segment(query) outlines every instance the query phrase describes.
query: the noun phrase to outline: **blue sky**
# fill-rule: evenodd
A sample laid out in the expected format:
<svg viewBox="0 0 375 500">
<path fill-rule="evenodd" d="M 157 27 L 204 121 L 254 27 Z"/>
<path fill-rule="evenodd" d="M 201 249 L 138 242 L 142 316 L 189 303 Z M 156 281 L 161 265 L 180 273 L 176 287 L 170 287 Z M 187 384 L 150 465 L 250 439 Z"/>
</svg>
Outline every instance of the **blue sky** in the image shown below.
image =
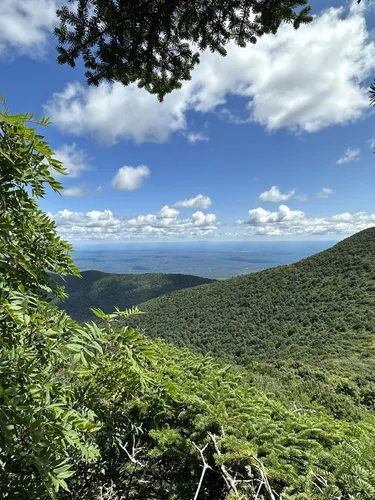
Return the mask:
<svg viewBox="0 0 375 500">
<path fill-rule="evenodd" d="M 13 113 L 26 111 L 49 115 L 54 124 L 43 132 L 70 174 L 62 179 L 65 190 L 62 197 L 50 192 L 41 205 L 55 220 L 61 234 L 71 242 L 96 244 L 135 241 L 225 240 L 258 241 L 305 239 L 338 239 L 375 224 L 375 158 L 370 145 L 375 136 L 373 111 L 368 104 L 367 88 L 375 75 L 374 10 L 372 4 L 311 1 L 315 21 L 295 32 L 290 26 L 283 26 L 277 35 L 264 37 L 255 45 L 242 50 L 229 45 L 227 58 L 205 52 L 189 83 L 167 97 L 163 103 L 134 85 L 104 84 L 98 88 L 86 87 L 82 65 L 74 69 L 57 65 L 53 33 L 57 0 L 3 0 L 0 4 L 0 47 L 1 91 Z"/>
</svg>

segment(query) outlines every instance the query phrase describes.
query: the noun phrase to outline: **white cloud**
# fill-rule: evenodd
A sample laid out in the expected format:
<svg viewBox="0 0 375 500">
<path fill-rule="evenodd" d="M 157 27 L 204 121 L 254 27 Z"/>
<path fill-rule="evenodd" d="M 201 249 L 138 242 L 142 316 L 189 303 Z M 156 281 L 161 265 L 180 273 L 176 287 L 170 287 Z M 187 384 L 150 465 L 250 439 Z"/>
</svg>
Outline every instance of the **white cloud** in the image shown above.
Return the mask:
<svg viewBox="0 0 375 500">
<path fill-rule="evenodd" d="M 158 103 L 157 98 L 134 84 L 125 87 L 117 83 L 111 84 L 103 83 L 97 87 L 85 88 L 78 83 L 70 83 L 61 93 L 55 93 L 45 108 L 54 123 L 62 129 L 77 135 L 88 134 L 110 144 L 123 139 L 132 139 L 137 142 L 151 141 L 158 142 L 166 141 L 173 132 L 186 130 L 186 111 L 208 112 L 226 104 L 228 95 L 242 96 L 246 103 L 246 115 L 239 119 L 241 123 L 256 122 L 271 130 L 287 128 L 297 132 L 314 132 L 331 125 L 347 123 L 361 118 L 368 109 L 367 79 L 375 70 L 375 47 L 367 30 L 363 2 L 361 7 L 353 3 L 351 8 L 329 8 L 316 17 L 311 24 L 303 26 L 297 31 L 290 25 L 283 25 L 276 35 L 267 35 L 261 38 L 256 45 L 249 44 L 244 50 L 231 43 L 227 46 L 228 56 L 224 58 L 208 51 L 202 54 L 200 64 L 194 69 L 191 80 L 184 83 L 182 87 L 166 97 L 163 103 Z"/>
<path fill-rule="evenodd" d="M 42 57 L 46 53 L 48 39 L 54 26 L 57 22 L 56 12 L 57 4 L 55 0 L 1 0 L 0 5 L 0 57 L 10 57 L 16 54 L 28 56 L 34 58 Z"/>
<path fill-rule="evenodd" d="M 367 142 L 369 149 L 374 150 L 375 148 L 375 138 L 371 138 L 373 139 L 369 139 Z"/>
<path fill-rule="evenodd" d="M 316 197 L 322 199 L 326 199 L 334 193 L 334 190 L 330 188 L 322 188 L 320 192 L 316 193 Z"/>
<path fill-rule="evenodd" d="M 206 209 L 210 206 L 212 202 L 209 196 L 205 196 L 201 194 L 198 194 L 198 195 L 192 198 L 182 200 L 178 201 L 173 205 L 174 207 L 183 208 L 205 209 Z"/>
<path fill-rule="evenodd" d="M 193 143 L 193 144 L 197 142 L 208 141 L 208 137 L 201 133 L 197 132 L 189 132 L 191 133 L 186 133 L 185 136 L 187 138 L 188 142 Z"/>
<path fill-rule="evenodd" d="M 196 212 L 192 214 L 192 219 L 194 220 L 194 224 L 197 226 L 210 226 L 216 224 L 216 215 L 214 214 L 205 214 L 200 211 Z"/>
<path fill-rule="evenodd" d="M 86 185 L 81 185 L 79 186 L 71 186 L 63 190 L 62 194 L 64 195 L 62 196 L 75 197 L 97 196 L 101 193 L 102 189 L 102 186 L 98 186 L 95 190 Z"/>
<path fill-rule="evenodd" d="M 280 191 L 278 186 L 272 186 L 270 190 L 268 191 L 263 192 L 259 197 L 259 201 L 262 202 L 278 202 L 285 201 L 289 199 L 295 194 L 296 190 L 294 189 L 289 192 L 290 193 L 282 194 Z"/>
<path fill-rule="evenodd" d="M 92 170 L 92 166 L 88 162 L 86 155 L 84 151 L 78 149 L 75 143 L 70 145 L 66 144 L 59 148 L 55 152 L 55 156 L 58 160 L 62 162 L 64 166 L 69 177 L 78 177 L 85 171 Z M 62 177 L 59 173 L 55 172 L 54 175 L 56 177 Z"/>
<path fill-rule="evenodd" d="M 163 103 L 159 103 L 155 95 L 150 94 L 143 89 L 138 88 L 137 84 L 131 84 L 126 87 L 117 82 L 113 84 L 103 83 L 96 87 L 85 88 L 77 82 L 67 84 L 62 93 L 55 93 L 45 108 L 47 113 L 58 127 L 67 132 L 77 135 L 89 134 L 95 137 L 97 141 L 111 145 L 118 141 L 131 139 L 138 143 L 145 142 L 165 142 L 173 132 L 184 129 L 186 125 L 184 113 L 188 105 L 181 97 L 181 91 L 176 91 L 166 97 Z"/>
<path fill-rule="evenodd" d="M 360 155 L 360 149 L 356 148 L 347 148 L 343 155 L 338 159 L 336 163 L 339 164 L 346 164 L 358 159 Z"/>
<path fill-rule="evenodd" d="M 138 215 L 130 218 L 115 215 L 111 210 L 84 212 L 72 212 L 66 209 L 49 215 L 55 221 L 60 234 L 69 240 L 140 240 L 160 238 L 181 238 L 185 239 L 210 236 L 214 235 L 217 227 L 216 215 L 199 212 L 194 213 L 190 219 L 179 218 L 179 212 L 165 205 L 157 214 Z"/>
<path fill-rule="evenodd" d="M 142 185 L 143 181 L 149 177 L 151 172 L 149 168 L 145 165 L 140 165 L 136 167 L 124 166 L 119 169 L 112 181 L 112 188 L 125 191 L 130 191 L 134 190 L 138 188 Z"/>
<path fill-rule="evenodd" d="M 329 235 L 352 234 L 367 228 L 375 226 L 375 214 L 360 212 L 352 214 L 350 213 L 344 213 L 322 218 L 308 218 L 304 212 L 290 210 L 287 206 L 281 205 L 277 212 L 270 212 L 260 208 L 254 209 L 249 211 L 249 218 L 245 221 L 238 221 L 238 224 L 245 224 L 248 228 L 248 235 L 252 236 L 256 235 L 273 236 L 295 236 L 318 235 Z"/>
<path fill-rule="evenodd" d="M 304 212 L 297 210 L 294 211 L 289 209 L 286 205 L 279 205 L 279 212 L 271 212 L 264 209 L 260 207 L 249 211 L 249 217 L 247 222 L 246 220 L 246 224 L 254 225 L 254 226 L 262 224 L 277 223 L 284 221 L 293 221 L 304 218 Z"/>
<path fill-rule="evenodd" d="M 179 215 L 179 211 L 173 208 L 171 208 L 167 205 L 163 207 L 162 207 L 160 211 L 158 213 L 158 217 L 163 218 L 170 218 L 174 219 L 175 218 Z"/>
<path fill-rule="evenodd" d="M 303 202 L 308 200 L 309 199 L 309 195 L 307 194 L 299 194 L 301 195 L 297 195 L 293 198 L 296 200 L 300 202 Z"/>
<path fill-rule="evenodd" d="M 65 196 L 72 197 L 83 197 L 88 195 L 88 191 L 86 187 L 84 186 L 71 186 L 70 188 L 64 189 L 62 194 Z"/>
</svg>

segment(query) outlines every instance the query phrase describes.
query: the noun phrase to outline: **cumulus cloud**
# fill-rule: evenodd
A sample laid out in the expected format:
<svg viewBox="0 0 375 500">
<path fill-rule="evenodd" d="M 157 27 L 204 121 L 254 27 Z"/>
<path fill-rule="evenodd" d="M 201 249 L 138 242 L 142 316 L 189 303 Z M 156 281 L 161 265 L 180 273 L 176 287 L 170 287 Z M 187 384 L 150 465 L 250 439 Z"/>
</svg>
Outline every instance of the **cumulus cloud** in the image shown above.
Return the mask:
<svg viewBox="0 0 375 500">
<path fill-rule="evenodd" d="M 291 190 L 289 193 L 282 194 L 280 191 L 278 186 L 272 186 L 270 190 L 268 191 L 263 192 L 259 197 L 259 201 L 262 202 L 277 202 L 286 201 L 292 197 L 295 193 L 296 189 Z"/>
<path fill-rule="evenodd" d="M 185 136 L 189 142 L 193 144 L 197 142 L 199 142 L 208 141 L 208 137 L 201 133 L 197 132 L 189 132 L 191 133 L 186 133 Z"/>
<path fill-rule="evenodd" d="M 65 144 L 59 148 L 55 152 L 55 156 L 58 160 L 62 162 L 66 170 L 67 175 L 70 177 L 78 177 L 85 171 L 92 170 L 92 167 L 89 163 L 87 159 L 86 154 L 84 151 L 78 149 L 75 143 L 69 145 Z M 63 177 L 60 173 L 54 172 L 55 177 Z"/>
<path fill-rule="evenodd" d="M 212 202 L 209 196 L 205 196 L 201 194 L 198 194 L 198 195 L 192 198 L 182 200 L 178 201 L 173 205 L 174 207 L 183 208 L 205 209 L 206 209 L 210 206 Z"/>
<path fill-rule="evenodd" d="M 347 123 L 360 118 L 368 109 L 367 85 L 366 80 L 375 70 L 375 47 L 367 30 L 363 2 L 361 7 L 353 3 L 351 8 L 329 8 L 316 17 L 312 23 L 295 31 L 290 24 L 283 25 L 276 35 L 267 35 L 261 38 L 255 46 L 251 44 L 243 49 L 231 43 L 227 47 L 228 56 L 224 58 L 208 51 L 202 54 L 200 64 L 194 69 L 191 79 L 159 103 L 156 98 L 134 84 L 125 87 L 117 83 L 103 83 L 97 87 L 85 88 L 78 83 L 69 83 L 62 92 L 54 94 L 46 107 L 47 112 L 57 126 L 73 134 L 91 134 L 99 140 L 112 144 L 122 139 L 131 139 L 137 142 L 164 142 L 175 132 L 186 130 L 186 111 L 211 112 L 227 104 L 228 95 L 237 95 L 244 99 L 247 115 L 239 119 L 238 123 L 257 122 L 270 131 L 285 128 L 298 132 L 314 132 L 331 125 Z M 236 118 L 229 111 L 232 121 Z"/>
<path fill-rule="evenodd" d="M 9 57 L 17 54 L 24 55 L 34 58 L 42 57 L 46 51 L 48 39 L 57 20 L 56 13 L 57 4 L 55 0 L 1 0 L 0 5 L 0 57 Z"/>
<path fill-rule="evenodd" d="M 200 211 L 198 211 L 194 213 L 193 212 L 192 217 L 193 221 L 196 226 L 211 226 L 215 224 L 216 224 L 216 215 L 214 214 L 205 214 Z"/>
<path fill-rule="evenodd" d="M 304 218 L 304 212 L 297 210 L 294 211 L 289 209 L 286 205 L 280 205 L 278 212 L 274 212 L 268 211 L 260 207 L 255 209 L 249 210 L 249 219 L 244 223 L 255 226 L 257 225 L 273 223 L 278 223 L 284 221 L 293 221 Z"/>
<path fill-rule="evenodd" d="M 113 179 L 111 184 L 114 189 L 126 191 L 130 191 L 134 190 L 138 188 L 142 185 L 143 181 L 149 177 L 151 172 L 149 168 L 145 165 L 140 165 L 136 167 L 126 166 L 121 167 Z"/>
<path fill-rule="evenodd" d="M 158 213 L 158 217 L 163 218 L 170 218 L 174 219 L 175 218 L 179 215 L 179 211 L 166 205 L 167 206 L 162 207 L 160 211 Z"/>
<path fill-rule="evenodd" d="M 247 225 L 248 229 L 248 235 L 281 236 L 333 235 L 352 234 L 375 225 L 375 214 L 362 212 L 354 213 L 344 213 L 322 218 L 308 218 L 303 211 L 291 210 L 286 205 L 280 205 L 278 212 L 273 212 L 267 211 L 262 208 L 257 208 L 249 211 L 249 215 L 248 220 L 242 220 L 237 223 Z"/>
<path fill-rule="evenodd" d="M 336 163 L 339 164 L 346 164 L 358 159 L 360 155 L 360 149 L 356 148 L 347 148 L 343 155 L 338 159 Z"/>
<path fill-rule="evenodd" d="M 187 103 L 181 96 L 181 91 L 176 91 L 166 97 L 163 103 L 159 103 L 155 95 L 150 94 L 143 89 L 138 88 L 136 83 L 125 86 L 117 82 L 112 84 L 103 83 L 97 87 L 86 88 L 77 82 L 68 84 L 61 93 L 55 93 L 45 107 L 47 113 L 58 127 L 64 131 L 77 135 L 90 134 L 99 142 L 111 145 L 118 141 L 131 139 L 138 143 L 145 142 L 165 142 L 173 132 L 184 129 L 186 125 L 184 112 L 187 108 Z"/>
<path fill-rule="evenodd" d="M 138 215 L 133 217 L 124 217 L 114 214 L 111 210 L 83 212 L 73 212 L 66 209 L 49 215 L 56 223 L 59 233 L 68 240 L 140 240 L 160 238 L 182 238 L 187 239 L 214 235 L 217 227 L 216 215 L 199 212 L 194 213 L 191 218 L 179 218 L 179 211 L 164 205 L 157 214 Z"/>
<path fill-rule="evenodd" d="M 334 193 L 334 190 L 330 188 L 322 188 L 317 194 L 316 192 L 316 197 L 322 199 L 326 199 Z"/>
</svg>

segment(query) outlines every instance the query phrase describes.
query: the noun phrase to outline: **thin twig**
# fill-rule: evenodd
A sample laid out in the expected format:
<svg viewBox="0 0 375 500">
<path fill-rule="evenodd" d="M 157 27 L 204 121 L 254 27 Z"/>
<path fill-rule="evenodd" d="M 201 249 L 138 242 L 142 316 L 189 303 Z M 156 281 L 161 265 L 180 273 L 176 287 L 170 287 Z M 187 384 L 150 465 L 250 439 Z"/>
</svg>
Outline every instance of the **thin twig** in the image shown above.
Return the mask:
<svg viewBox="0 0 375 500">
<path fill-rule="evenodd" d="M 227 488 L 229 492 L 233 492 L 234 496 L 238 496 L 238 491 L 236 486 L 236 482 L 223 463 L 220 467 L 225 482 L 227 486 Z M 214 444 L 215 450 L 218 456 L 221 456 L 221 453 L 218 447 L 216 439 L 214 435 L 210 432 L 208 432 L 208 434 Z M 222 432 L 224 433 L 223 429 Z"/>
<path fill-rule="evenodd" d="M 123 446 L 120 442 L 119 445 L 124 452 L 125 450 L 125 452 L 129 459 L 133 464 L 138 465 L 139 465 L 142 469 L 145 465 L 140 462 L 140 461 L 136 459 L 136 455 L 140 453 L 141 452 L 143 448 L 135 448 L 135 437 L 133 434 L 133 437 L 132 451 L 130 454 L 127 448 L 127 444 L 126 442 Z"/>
<path fill-rule="evenodd" d="M 270 496 L 270 500 L 276 500 L 276 498 L 272 489 L 269 482 L 263 463 L 258 459 L 255 457 L 253 457 L 256 462 L 257 462 L 259 466 L 262 479 L 262 483 L 264 484 L 266 489 Z"/>
<path fill-rule="evenodd" d="M 203 481 L 207 469 L 212 469 L 210 465 L 208 464 L 207 463 L 204 456 L 204 452 L 207 447 L 209 443 L 207 443 L 204 447 L 200 449 L 193 441 L 192 443 L 193 445 L 197 450 L 200 453 L 203 464 L 203 467 L 199 482 L 194 496 L 193 500 L 197 500 Z"/>
</svg>

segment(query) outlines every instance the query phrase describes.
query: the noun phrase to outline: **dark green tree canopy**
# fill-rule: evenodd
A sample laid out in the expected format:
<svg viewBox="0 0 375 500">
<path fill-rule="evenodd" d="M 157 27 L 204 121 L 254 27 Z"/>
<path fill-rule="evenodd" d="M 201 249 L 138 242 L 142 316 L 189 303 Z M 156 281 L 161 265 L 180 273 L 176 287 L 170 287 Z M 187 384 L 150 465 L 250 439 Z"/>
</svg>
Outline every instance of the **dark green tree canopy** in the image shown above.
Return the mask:
<svg viewBox="0 0 375 500">
<path fill-rule="evenodd" d="M 89 84 L 97 85 L 102 81 L 119 81 L 125 85 L 137 81 L 140 87 L 145 87 L 149 92 L 158 94 L 159 99 L 180 86 L 182 81 L 190 79 L 191 70 L 199 63 L 199 52 L 208 49 L 226 56 L 225 45 L 232 40 L 243 48 L 247 43 L 255 43 L 260 35 L 276 32 L 282 22 L 291 22 L 295 28 L 312 20 L 310 13 L 311 9 L 306 0 L 105 0 L 80 0 L 72 6 L 64 6 L 57 11 L 62 24 L 54 31 L 60 43 L 58 47 L 58 62 L 74 67 L 77 59 L 82 56 L 87 71 L 86 77 Z"/>
</svg>

